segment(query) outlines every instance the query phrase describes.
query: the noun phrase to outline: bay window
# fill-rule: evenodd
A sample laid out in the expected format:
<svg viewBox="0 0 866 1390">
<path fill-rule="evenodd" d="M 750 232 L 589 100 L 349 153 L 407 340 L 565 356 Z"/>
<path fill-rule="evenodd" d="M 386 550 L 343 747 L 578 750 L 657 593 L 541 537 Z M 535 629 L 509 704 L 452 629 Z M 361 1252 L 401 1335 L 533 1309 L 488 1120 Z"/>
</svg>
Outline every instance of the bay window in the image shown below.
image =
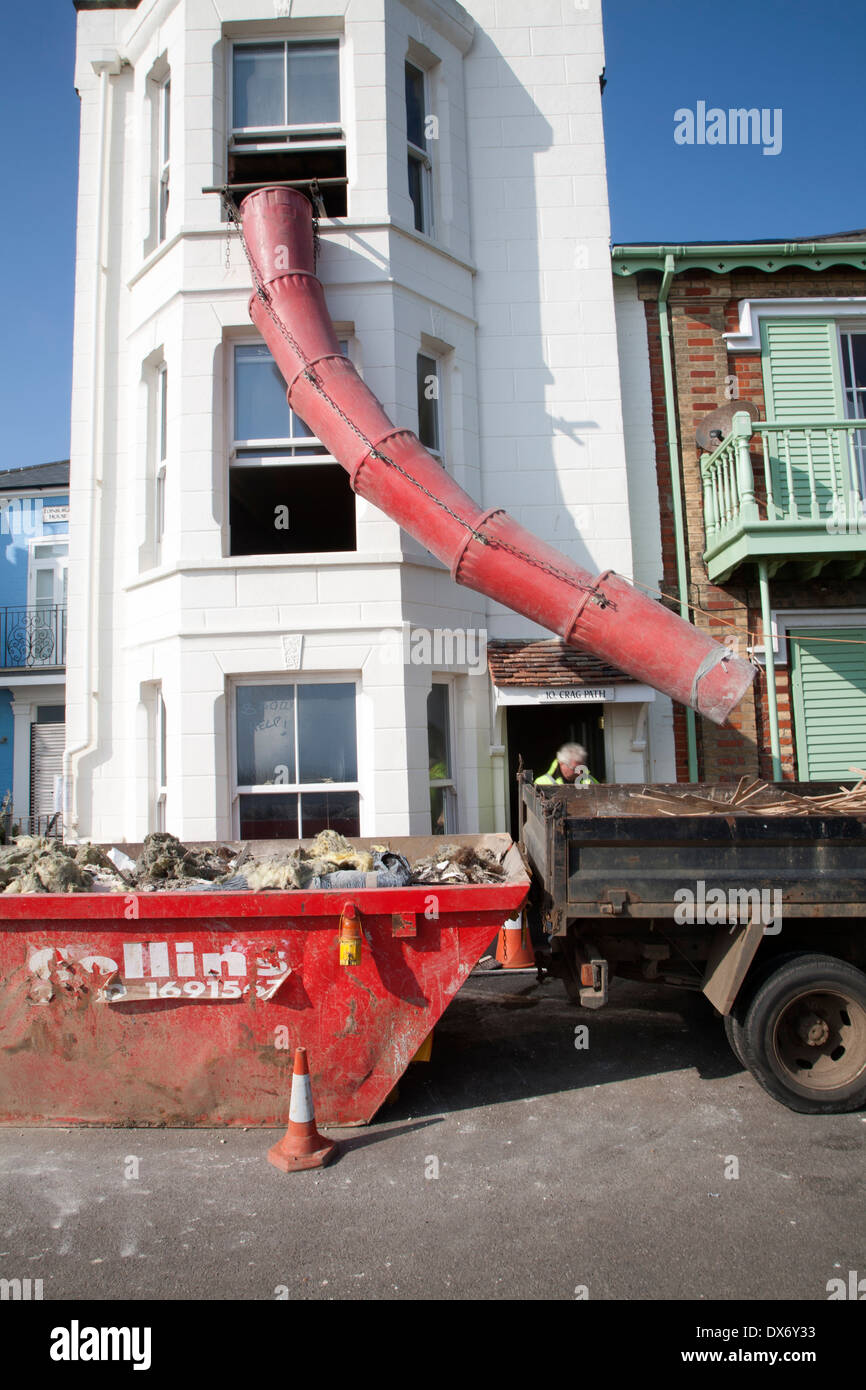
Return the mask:
<svg viewBox="0 0 866 1390">
<path fill-rule="evenodd" d="M 341 120 L 339 42 L 335 39 L 236 41 L 232 48 L 230 110 L 231 122 L 227 182 L 259 186 L 279 180 L 337 180 L 321 187 L 321 194 L 328 217 L 346 214 L 346 157 L 345 138 Z"/>
<path fill-rule="evenodd" d="M 171 82 L 169 76 L 160 85 L 159 100 L 158 143 L 158 195 L 157 199 L 158 217 L 158 243 L 166 239 L 170 191 L 170 126 L 171 104 Z"/>
<path fill-rule="evenodd" d="M 413 208 L 415 229 L 428 235 L 433 234 L 432 197 L 432 165 L 428 152 L 426 102 L 426 77 L 423 71 L 410 62 L 405 62 L 405 94 L 407 137 L 407 165 L 409 194 Z"/>
<path fill-rule="evenodd" d="M 165 500 L 168 424 L 168 382 L 166 365 L 163 363 L 157 370 L 156 384 L 157 392 L 157 415 L 154 512 L 154 535 L 158 559 L 165 528 Z"/>
<path fill-rule="evenodd" d="M 434 681 L 427 699 L 428 754 L 431 820 L 431 834 L 444 835 L 457 833 L 457 806 L 453 767 L 451 715 L 451 687 L 449 683 Z"/>
<path fill-rule="evenodd" d="M 163 833 L 167 828 L 166 806 L 167 798 L 167 743 L 166 712 L 161 685 L 156 688 L 156 705 L 155 714 L 156 732 L 155 747 L 156 775 L 155 830 Z"/>
<path fill-rule="evenodd" d="M 236 692 L 236 788 L 239 834 L 242 839 L 295 839 L 311 837 L 329 827 L 346 836 L 358 835 L 360 827 L 356 719 L 356 688 L 354 682 L 273 682 L 239 685 Z"/>
<path fill-rule="evenodd" d="M 419 352 L 416 359 L 418 426 L 418 436 L 420 441 L 431 454 L 441 461 L 442 447 L 442 425 L 440 403 L 440 372 L 438 359 Z"/>
<path fill-rule="evenodd" d="M 229 485 L 230 555 L 355 551 L 356 547 L 355 504 L 348 476 L 287 402 L 285 383 L 267 347 L 259 341 L 233 344 L 233 440 Z"/>
</svg>

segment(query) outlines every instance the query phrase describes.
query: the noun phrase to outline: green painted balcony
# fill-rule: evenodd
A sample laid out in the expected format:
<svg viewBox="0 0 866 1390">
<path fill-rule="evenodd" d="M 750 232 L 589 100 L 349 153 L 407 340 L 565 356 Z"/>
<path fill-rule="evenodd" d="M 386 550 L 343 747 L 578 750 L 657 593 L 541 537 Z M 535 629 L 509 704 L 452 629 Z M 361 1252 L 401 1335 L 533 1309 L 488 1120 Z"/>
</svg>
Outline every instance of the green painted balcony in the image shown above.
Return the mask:
<svg viewBox="0 0 866 1390">
<path fill-rule="evenodd" d="M 706 547 L 704 557 L 711 582 L 723 583 L 744 563 L 765 561 L 770 578 L 785 566 L 794 567 L 797 578 L 812 579 L 830 564 L 839 577 L 856 577 L 866 568 L 866 420 L 811 419 L 790 424 L 780 421 L 753 422 L 745 411 L 735 414 L 731 434 L 701 460 Z"/>
</svg>

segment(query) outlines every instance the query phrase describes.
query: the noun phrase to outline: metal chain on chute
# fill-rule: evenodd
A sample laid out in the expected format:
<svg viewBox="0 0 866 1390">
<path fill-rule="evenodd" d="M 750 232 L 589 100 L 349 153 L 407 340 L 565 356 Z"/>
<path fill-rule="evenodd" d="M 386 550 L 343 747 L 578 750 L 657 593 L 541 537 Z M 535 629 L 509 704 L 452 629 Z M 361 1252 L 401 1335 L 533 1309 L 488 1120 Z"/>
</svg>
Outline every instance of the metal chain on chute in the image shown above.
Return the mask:
<svg viewBox="0 0 866 1390">
<path fill-rule="evenodd" d="M 321 247 L 319 231 L 319 221 L 320 211 L 324 216 L 324 205 L 317 180 L 313 180 L 309 190 L 312 209 L 312 222 L 314 265 L 314 271 L 318 274 Z"/>
<path fill-rule="evenodd" d="M 378 449 L 328 392 L 300 345 L 273 308 L 268 292 L 246 242 L 238 209 L 227 187 L 222 187 L 221 197 L 231 225 L 236 228 L 249 267 L 254 290 L 278 331 L 307 369 L 301 373 L 338 416 L 367 447 L 369 456 L 396 470 L 415 488 L 469 532 L 471 537 L 483 545 L 500 549 L 564 581 L 577 590 L 589 593 L 601 609 L 609 607 L 616 609 L 617 605 L 595 585 L 581 583 L 569 574 L 502 539 L 488 537 L 457 513 L 393 459 Z M 318 220 L 313 209 L 315 262 L 318 262 Z"/>
</svg>

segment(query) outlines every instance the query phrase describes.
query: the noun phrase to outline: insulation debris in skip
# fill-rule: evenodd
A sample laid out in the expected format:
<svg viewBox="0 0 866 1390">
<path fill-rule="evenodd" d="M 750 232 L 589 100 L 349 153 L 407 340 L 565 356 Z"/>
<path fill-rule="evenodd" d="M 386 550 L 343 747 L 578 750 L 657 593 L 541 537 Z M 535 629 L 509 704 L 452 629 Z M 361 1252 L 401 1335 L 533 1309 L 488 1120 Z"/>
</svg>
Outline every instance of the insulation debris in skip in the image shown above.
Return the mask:
<svg viewBox="0 0 866 1390">
<path fill-rule="evenodd" d="M 412 868 L 413 882 L 421 884 L 434 883 L 448 884 L 457 883 L 489 883 L 501 881 L 505 876 L 505 870 L 492 851 L 484 848 L 476 850 L 470 846 L 446 844 L 441 849 L 416 861 Z"/>
<path fill-rule="evenodd" d="M 476 884 L 501 882 L 506 873 L 491 849 L 446 843 L 411 865 L 404 856 L 383 843 L 360 849 L 335 831 L 326 828 L 306 846 L 300 844 L 283 853 L 272 851 L 258 858 L 250 844 L 238 849 L 225 846 L 187 847 L 173 835 L 159 831 L 148 836 L 134 861 L 119 849 L 106 850 L 94 844 L 66 845 L 57 840 L 23 836 L 0 849 L 0 891 L 9 894 L 118 892 L 316 890 L 406 886 L 413 884 Z"/>
</svg>

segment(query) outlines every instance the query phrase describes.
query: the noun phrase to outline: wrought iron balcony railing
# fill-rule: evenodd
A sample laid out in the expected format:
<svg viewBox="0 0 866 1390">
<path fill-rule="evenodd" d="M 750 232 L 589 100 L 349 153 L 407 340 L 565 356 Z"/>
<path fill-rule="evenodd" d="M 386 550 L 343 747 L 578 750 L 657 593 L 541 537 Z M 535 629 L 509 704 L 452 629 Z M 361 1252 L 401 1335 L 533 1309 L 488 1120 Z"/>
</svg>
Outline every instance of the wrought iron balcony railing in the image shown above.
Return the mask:
<svg viewBox="0 0 866 1390">
<path fill-rule="evenodd" d="M 745 411 L 734 416 L 732 433 L 701 464 L 708 573 L 711 580 L 725 579 L 739 563 L 751 559 L 767 559 L 778 565 L 797 560 L 817 573 L 825 564 L 849 554 L 859 571 L 866 562 L 866 420 L 811 420 L 789 424 L 777 421 L 754 423 Z"/>
<path fill-rule="evenodd" d="M 66 643 L 66 605 L 0 608 L 0 669 L 18 669 L 22 670 L 63 667 L 65 663 Z"/>
</svg>

